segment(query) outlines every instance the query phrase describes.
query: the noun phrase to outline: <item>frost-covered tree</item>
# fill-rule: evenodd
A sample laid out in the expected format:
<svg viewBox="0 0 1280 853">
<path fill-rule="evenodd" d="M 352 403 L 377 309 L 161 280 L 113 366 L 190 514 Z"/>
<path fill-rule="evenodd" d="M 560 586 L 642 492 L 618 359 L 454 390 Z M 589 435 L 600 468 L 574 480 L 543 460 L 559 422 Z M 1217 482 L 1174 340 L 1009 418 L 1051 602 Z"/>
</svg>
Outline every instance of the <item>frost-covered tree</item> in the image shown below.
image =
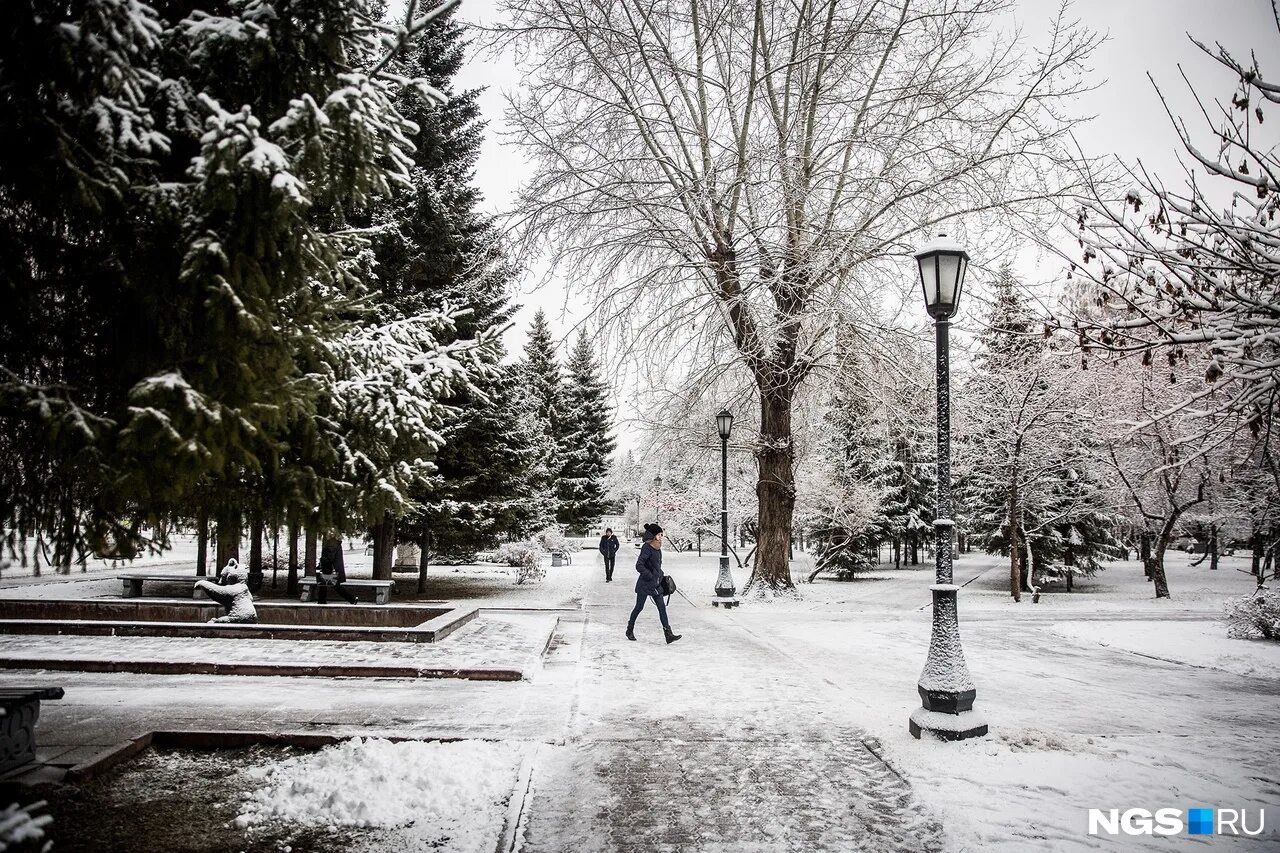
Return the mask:
<svg viewBox="0 0 1280 853">
<path fill-rule="evenodd" d="M 750 384 L 756 411 L 759 556 L 749 587 L 790 588 L 789 555 L 795 503 L 793 405 L 815 368 L 835 360 L 830 332 L 839 321 L 871 319 L 887 291 L 911 280 L 896 264 L 929 229 L 956 218 L 1031 214 L 1062 186 L 1056 167 L 1067 127 L 1061 101 L 1079 90 L 1080 67 L 1094 45 L 1093 37 L 1059 18 L 1048 48 L 1033 55 L 994 30 L 1008 7 L 1001 1 L 885 3 L 868 0 L 732 3 L 631 0 L 607 4 L 568 0 L 505 0 L 510 22 L 500 30 L 527 58 L 525 83 L 510 107 L 515 130 L 529 153 L 532 171 L 519 199 L 527 236 L 593 294 L 609 337 L 623 350 L 653 353 L 684 342 L 716 353 L 715 370 L 730 358 Z"/>
<path fill-rule="evenodd" d="M 557 489 L 558 505 L 557 520 L 575 529 L 585 527 L 607 509 L 606 483 L 609 467 L 616 445 L 613 435 L 613 412 L 610 389 L 603 379 L 597 358 L 586 335 L 581 333 L 567 361 L 561 393 L 564 409 L 562 417 L 561 466 Z"/>
<path fill-rule="evenodd" d="M 1280 396 L 1280 345 L 1274 332 L 1280 305 L 1280 157 L 1275 120 L 1264 124 L 1266 113 L 1280 103 L 1280 90 L 1274 67 L 1265 73 L 1258 57 L 1273 57 L 1280 30 L 1280 12 L 1273 6 L 1278 30 L 1267 35 L 1274 48 L 1252 52 L 1244 62 L 1219 45 L 1211 46 L 1192 39 L 1193 45 L 1236 77 L 1236 89 L 1227 100 L 1208 100 L 1187 81 L 1204 122 L 1199 133 L 1169 110 L 1170 122 L 1185 152 L 1185 179 L 1179 187 L 1137 165 L 1127 169 L 1123 184 L 1098 178 L 1070 212 L 1078 227 L 1081 254 L 1071 257 L 1071 275 L 1084 284 L 1070 327 L 1089 356 L 1106 359 L 1140 352 L 1149 365 L 1156 354 L 1189 364 L 1203 351 L 1202 382 L 1184 386 L 1182 396 L 1151 416 L 1190 410 L 1230 425 L 1227 431 L 1206 423 L 1202 436 L 1215 433 L 1220 441 L 1239 428 L 1258 438 L 1273 433 Z"/>
</svg>

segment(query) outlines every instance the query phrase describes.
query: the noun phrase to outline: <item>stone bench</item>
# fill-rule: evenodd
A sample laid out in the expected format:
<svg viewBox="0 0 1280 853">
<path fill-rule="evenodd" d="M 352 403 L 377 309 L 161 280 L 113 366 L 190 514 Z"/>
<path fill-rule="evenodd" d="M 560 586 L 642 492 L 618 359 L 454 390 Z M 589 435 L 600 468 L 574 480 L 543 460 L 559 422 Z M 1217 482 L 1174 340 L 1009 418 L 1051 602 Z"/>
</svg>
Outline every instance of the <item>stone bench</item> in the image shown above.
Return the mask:
<svg viewBox="0 0 1280 853">
<path fill-rule="evenodd" d="M 205 596 L 199 591 L 194 589 L 194 582 L 201 579 L 216 581 L 216 577 L 211 576 L 204 578 L 193 576 L 165 574 L 125 573 L 117 576 L 123 583 L 123 597 L 142 597 L 144 582 L 158 583 L 183 584 L 193 589 L 193 597 L 201 598 Z"/>
<path fill-rule="evenodd" d="M 63 698 L 64 690 L 59 687 L 5 686 L 0 688 L 0 773 L 7 772 L 34 761 L 36 749 L 35 727 L 39 716 L 40 699 L 54 700 Z"/>
<path fill-rule="evenodd" d="M 387 580 L 352 579 L 342 583 L 343 587 L 353 591 L 373 589 L 374 593 L 374 603 L 378 605 L 384 605 L 389 603 L 394 581 Z M 307 602 L 313 600 L 318 582 L 315 577 L 306 577 L 298 579 L 301 592 L 300 601 Z"/>
</svg>

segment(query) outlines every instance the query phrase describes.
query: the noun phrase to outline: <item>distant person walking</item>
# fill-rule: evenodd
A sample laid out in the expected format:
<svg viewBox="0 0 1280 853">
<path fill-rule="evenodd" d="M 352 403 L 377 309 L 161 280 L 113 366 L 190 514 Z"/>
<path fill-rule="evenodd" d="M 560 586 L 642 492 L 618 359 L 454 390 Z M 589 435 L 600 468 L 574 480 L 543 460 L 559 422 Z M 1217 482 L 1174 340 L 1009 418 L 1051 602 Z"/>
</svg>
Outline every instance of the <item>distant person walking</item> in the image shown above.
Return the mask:
<svg viewBox="0 0 1280 853">
<path fill-rule="evenodd" d="M 626 635 L 628 640 L 635 640 L 634 629 L 636 620 L 644 607 L 647 599 L 652 598 L 657 608 L 664 631 L 666 641 L 669 645 L 682 637 L 671 630 L 662 596 L 662 556 L 663 530 L 658 524 L 645 524 L 643 537 L 644 541 L 635 567 L 639 575 L 635 588 L 637 598 L 627 626 Z"/>
<path fill-rule="evenodd" d="M 606 578 L 606 582 L 611 582 L 616 560 L 616 555 L 620 547 L 619 540 L 610 528 L 606 528 L 599 545 L 599 549 L 603 556 Z"/>
</svg>

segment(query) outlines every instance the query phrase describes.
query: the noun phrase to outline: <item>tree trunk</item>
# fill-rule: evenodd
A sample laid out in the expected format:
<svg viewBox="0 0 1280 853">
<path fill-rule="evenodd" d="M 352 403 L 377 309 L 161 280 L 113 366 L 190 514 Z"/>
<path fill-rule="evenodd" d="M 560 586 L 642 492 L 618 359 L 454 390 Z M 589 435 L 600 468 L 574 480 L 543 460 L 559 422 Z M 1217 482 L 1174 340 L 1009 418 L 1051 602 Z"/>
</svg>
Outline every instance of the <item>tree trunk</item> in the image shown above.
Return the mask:
<svg viewBox="0 0 1280 853">
<path fill-rule="evenodd" d="M 1008 547 L 1010 559 L 1010 592 L 1016 603 L 1021 601 L 1021 571 L 1020 564 L 1022 557 L 1022 544 L 1020 540 L 1020 527 L 1019 508 L 1016 482 L 1011 489 L 1008 505 Z"/>
<path fill-rule="evenodd" d="M 202 506 L 198 511 L 197 518 L 197 556 L 196 575 L 202 577 L 207 576 L 208 536 L 208 510 Z"/>
<path fill-rule="evenodd" d="M 746 588 L 766 587 L 773 590 L 793 589 L 788 560 L 789 533 L 792 528 L 795 502 L 794 469 L 794 452 L 791 421 L 792 391 L 781 383 L 775 387 L 761 389 L 761 425 L 759 446 L 757 450 L 758 472 L 758 522 L 755 565 Z"/>
<path fill-rule="evenodd" d="M 271 589 L 276 589 L 278 584 L 279 552 L 279 539 L 280 530 L 278 524 L 273 527 L 273 549 L 272 554 L 273 570 L 271 584 Z"/>
<path fill-rule="evenodd" d="M 1150 531 L 1144 530 L 1140 536 L 1139 554 L 1144 566 L 1144 571 L 1148 580 L 1152 580 L 1152 575 L 1150 569 L 1152 555 L 1151 553 L 1152 541 Z"/>
<path fill-rule="evenodd" d="M 216 525 L 216 541 L 215 574 L 220 573 L 222 568 L 232 559 L 239 561 L 240 555 L 241 529 L 241 515 L 239 509 L 222 509 L 218 513 Z"/>
<path fill-rule="evenodd" d="M 288 557 L 289 563 L 287 579 L 287 592 L 291 597 L 297 594 L 298 588 L 299 561 L 298 538 L 298 526 L 296 521 L 291 521 L 288 526 Z"/>
<path fill-rule="evenodd" d="M 1219 551 L 1218 528 L 1215 522 L 1210 526 L 1210 540 L 1209 544 L 1210 552 L 1210 570 L 1219 570 Z"/>
<path fill-rule="evenodd" d="M 1262 548 L 1262 544 L 1263 538 L 1260 530 L 1255 530 L 1251 539 L 1251 573 L 1261 579 L 1263 576 L 1261 568 Z"/>
<path fill-rule="evenodd" d="M 417 591 L 418 595 L 424 595 L 426 591 L 429 568 L 431 540 L 431 536 L 429 531 L 424 530 L 420 546 L 420 555 Z"/>
<path fill-rule="evenodd" d="M 1162 528 L 1155 542 L 1153 553 L 1145 565 L 1148 575 L 1155 585 L 1155 594 L 1157 599 L 1171 597 L 1167 582 L 1166 572 L 1163 562 L 1167 547 L 1172 538 L 1176 523 L 1177 514 L 1171 513 Z"/>
<path fill-rule="evenodd" d="M 1024 585 L 1023 592 L 1032 592 L 1032 588 L 1038 586 L 1043 580 L 1045 569 L 1042 555 L 1038 554 L 1034 549 L 1028 548 L 1030 552 L 1030 573 L 1027 572 L 1027 567 L 1024 566 L 1023 575 Z"/>
<path fill-rule="evenodd" d="M 1076 566 L 1074 549 L 1071 543 L 1068 541 L 1065 546 L 1064 561 L 1066 580 L 1066 591 L 1069 593 L 1073 591 L 1074 568 Z"/>
<path fill-rule="evenodd" d="M 893 546 L 892 544 L 894 559 L 895 569 L 900 569 L 902 564 L 901 559 L 902 556 L 901 541 L 900 537 L 896 536 L 893 539 Z"/>
<path fill-rule="evenodd" d="M 396 524 L 394 518 L 388 517 L 371 528 L 371 536 L 373 543 L 373 578 L 378 579 L 391 579 L 394 559 L 395 530 Z"/>
<path fill-rule="evenodd" d="M 317 533 L 313 526 L 308 526 L 306 529 L 304 551 L 304 577 L 311 577 L 316 574 L 317 566 Z"/>
<path fill-rule="evenodd" d="M 250 522 L 250 526 L 249 573 L 261 574 L 263 570 L 263 547 L 264 525 L 260 515 L 255 513 Z"/>
</svg>

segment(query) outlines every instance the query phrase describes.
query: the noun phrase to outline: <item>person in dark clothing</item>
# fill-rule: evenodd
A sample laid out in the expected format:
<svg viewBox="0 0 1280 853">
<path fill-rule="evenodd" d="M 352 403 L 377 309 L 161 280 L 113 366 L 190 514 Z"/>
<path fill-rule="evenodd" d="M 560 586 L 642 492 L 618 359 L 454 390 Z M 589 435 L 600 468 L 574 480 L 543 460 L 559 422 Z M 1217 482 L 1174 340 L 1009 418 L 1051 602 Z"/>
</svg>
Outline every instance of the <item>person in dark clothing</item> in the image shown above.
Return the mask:
<svg viewBox="0 0 1280 853">
<path fill-rule="evenodd" d="M 644 542 L 637 560 L 636 569 L 639 575 L 635 588 L 636 594 L 636 604 L 630 616 L 626 632 L 627 640 L 635 640 L 634 629 L 636 620 L 644 607 L 646 600 L 652 598 L 657 608 L 667 644 L 680 640 L 682 635 L 675 634 L 671 628 L 662 595 L 662 580 L 664 576 L 661 568 L 663 532 L 659 525 L 650 523 L 645 525 L 643 538 Z"/>
<path fill-rule="evenodd" d="M 358 598 L 342 585 L 347 581 L 342 550 L 342 539 L 334 537 L 326 537 L 322 543 L 317 575 L 316 602 L 320 604 L 328 604 L 328 591 L 330 587 L 350 604 L 357 604 Z"/>
<path fill-rule="evenodd" d="M 606 576 L 606 582 L 611 582 L 616 560 L 616 555 L 620 547 L 620 542 L 611 529 L 607 528 L 599 543 L 599 549 L 603 556 Z"/>
</svg>

